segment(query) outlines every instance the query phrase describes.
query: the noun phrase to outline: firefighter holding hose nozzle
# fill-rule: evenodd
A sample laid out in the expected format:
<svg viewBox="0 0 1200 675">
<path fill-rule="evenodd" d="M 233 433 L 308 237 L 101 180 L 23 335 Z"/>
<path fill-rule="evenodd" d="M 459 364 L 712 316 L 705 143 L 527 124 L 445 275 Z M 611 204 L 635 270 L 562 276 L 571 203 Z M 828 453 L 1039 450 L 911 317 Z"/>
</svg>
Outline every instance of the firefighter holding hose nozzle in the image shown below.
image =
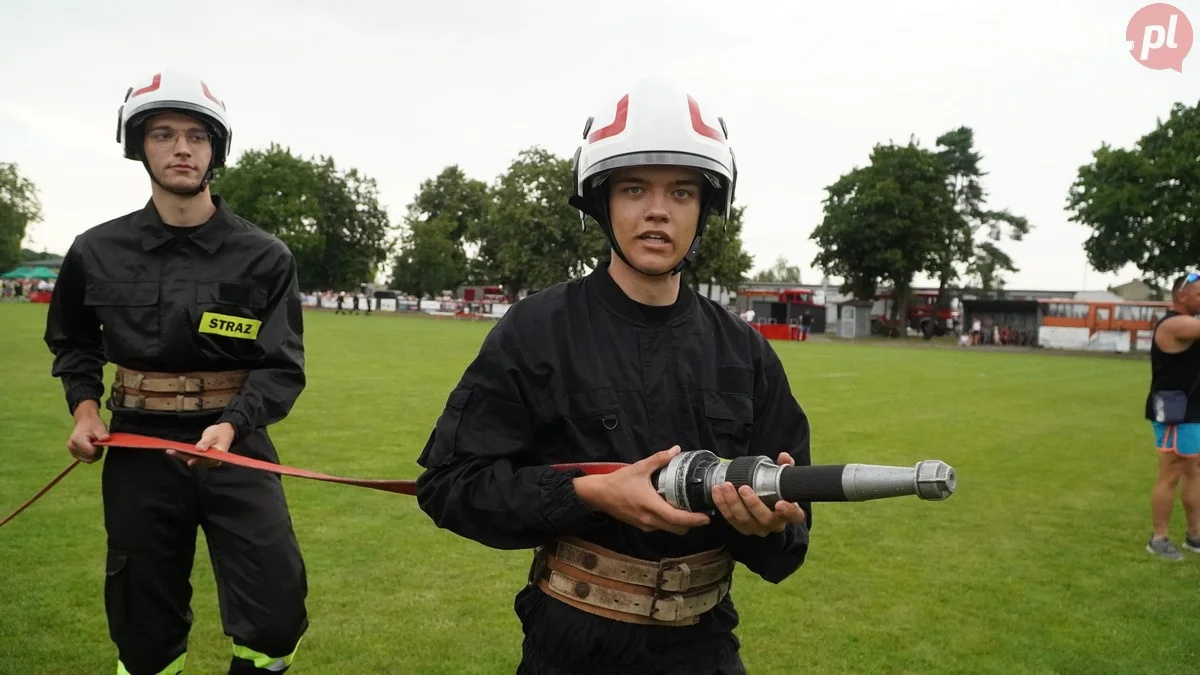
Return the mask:
<svg viewBox="0 0 1200 675">
<path fill-rule="evenodd" d="M 810 422 L 793 395 L 781 361 L 762 335 L 721 306 L 681 283 L 680 273 L 694 261 L 711 215 L 728 220 L 738 176 L 724 119 L 669 80 L 652 78 L 642 80 L 587 121 L 574 159 L 575 189 L 569 203 L 600 226 L 612 253 L 583 278 L 552 286 L 515 304 L 491 331 L 449 397 L 421 455 L 417 494 L 420 506 L 438 526 L 495 549 L 534 549 L 527 585 L 516 596 L 515 609 L 525 634 L 518 673 L 682 673 L 704 675 L 745 673 L 734 631 L 740 621 L 729 591 L 735 561 L 773 584 L 788 578 L 805 562 L 813 519 L 809 491 L 824 500 L 858 499 L 873 489 L 860 479 L 873 472 L 851 467 L 810 467 Z M 608 474 L 592 475 L 550 466 L 578 462 L 623 462 L 630 465 Z"/>
<path fill-rule="evenodd" d="M 587 276 L 545 289 L 513 306 L 485 339 L 480 352 L 454 388 L 420 458 L 419 504 L 437 525 L 496 549 L 535 548 L 529 583 L 517 596 L 516 609 L 526 634 L 519 673 L 580 672 L 685 672 L 695 674 L 744 672 L 733 630 L 739 621 L 728 588 L 735 560 L 771 582 L 781 582 L 804 562 L 812 520 L 810 505 L 782 503 L 771 511 L 756 497 L 723 484 L 713 491 L 724 518 L 673 507 L 658 493 L 650 478 L 683 449 L 710 448 L 726 457 L 767 454 L 781 463 L 809 464 L 809 422 L 791 393 L 781 362 L 763 337 L 718 305 L 680 283 L 680 272 L 694 260 L 710 214 L 728 219 L 737 174 L 723 119 L 668 80 L 645 79 L 588 121 L 574 162 L 575 192 L 570 203 L 599 224 L 609 241 L 612 255 Z M 628 462 L 632 465 L 611 474 L 592 476 L 557 471 L 548 465 L 584 461 Z"/>
</svg>

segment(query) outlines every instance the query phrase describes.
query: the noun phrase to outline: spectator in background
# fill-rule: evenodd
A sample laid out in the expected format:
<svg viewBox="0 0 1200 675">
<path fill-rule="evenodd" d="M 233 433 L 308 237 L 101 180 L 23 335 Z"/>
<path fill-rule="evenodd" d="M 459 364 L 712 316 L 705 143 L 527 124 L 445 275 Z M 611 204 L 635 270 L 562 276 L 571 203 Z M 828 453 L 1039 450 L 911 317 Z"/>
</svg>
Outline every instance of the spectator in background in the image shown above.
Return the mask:
<svg viewBox="0 0 1200 675">
<path fill-rule="evenodd" d="M 1151 498 L 1153 531 L 1146 548 L 1150 553 L 1171 560 L 1180 560 L 1183 556 L 1169 539 L 1168 527 L 1174 504 L 1176 488 L 1182 478 L 1182 499 L 1188 530 L 1182 547 L 1200 554 L 1200 410 L 1200 397 L 1195 394 L 1200 379 L 1200 320 L 1194 318 L 1200 311 L 1200 274 L 1193 272 L 1177 279 L 1173 286 L 1173 305 L 1156 327 L 1151 344 L 1151 383 L 1145 406 L 1145 418 L 1151 421 L 1159 454 L 1159 467 Z"/>
</svg>

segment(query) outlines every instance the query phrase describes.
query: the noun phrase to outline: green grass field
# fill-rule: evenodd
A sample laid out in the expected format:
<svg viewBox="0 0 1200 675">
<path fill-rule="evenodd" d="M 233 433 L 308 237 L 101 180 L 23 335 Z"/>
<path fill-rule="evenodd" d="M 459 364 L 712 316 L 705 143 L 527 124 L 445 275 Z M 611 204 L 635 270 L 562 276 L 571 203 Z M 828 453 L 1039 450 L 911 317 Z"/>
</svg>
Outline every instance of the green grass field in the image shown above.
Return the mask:
<svg viewBox="0 0 1200 675">
<path fill-rule="evenodd" d="M 1147 425 L 1141 418 L 1149 365 L 1139 360 L 809 342 L 776 344 L 796 395 L 812 419 L 814 463 L 860 462 L 909 465 L 926 458 L 942 458 L 959 470 L 959 494 L 940 504 L 910 498 L 817 506 L 809 562 L 783 584 L 773 586 L 739 569 L 733 595 L 742 614 L 743 656 L 751 673 L 1196 673 L 1200 666 L 1196 597 L 1200 586 L 1200 554 L 1175 564 L 1155 560 L 1143 549 L 1149 530 L 1148 494 L 1156 462 Z M 433 527 L 410 497 L 290 478 L 284 480 L 309 571 L 311 626 L 292 673 L 511 673 L 519 658 L 520 633 L 511 600 L 524 581 L 529 552 L 495 552 Z M 449 391 L 490 327 L 489 323 L 309 312 L 306 316 L 310 385 L 289 418 L 272 432 L 284 463 L 340 475 L 385 478 L 415 478 L 417 456 Z M 102 601 L 105 544 L 97 464 L 78 468 L 37 504 L 0 530 L 0 674 L 114 673 L 115 651 L 108 639 Z M 44 306 L 0 305 L 0 357 L 4 379 L 0 410 L 0 515 L 8 513 L 69 463 L 64 444 L 71 427 L 58 381 L 49 378 L 50 356 L 41 340 Z M 230 647 L 220 628 L 211 569 L 201 541 L 193 577 L 195 618 L 187 672 L 223 673 Z M 1184 517 L 1177 506 L 1173 529 L 1181 537 Z"/>
</svg>

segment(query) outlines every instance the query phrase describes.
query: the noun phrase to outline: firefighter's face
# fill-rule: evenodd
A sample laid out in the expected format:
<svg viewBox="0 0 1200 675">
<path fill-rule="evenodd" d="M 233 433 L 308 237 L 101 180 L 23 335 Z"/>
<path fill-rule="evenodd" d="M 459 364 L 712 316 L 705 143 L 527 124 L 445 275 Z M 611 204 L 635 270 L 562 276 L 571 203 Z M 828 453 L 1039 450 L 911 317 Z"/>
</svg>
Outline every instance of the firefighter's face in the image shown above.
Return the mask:
<svg viewBox="0 0 1200 675">
<path fill-rule="evenodd" d="M 683 259 L 692 243 L 697 228 L 701 205 L 701 174 L 691 169 L 665 166 L 619 169 L 610 178 L 609 207 L 614 236 L 624 254 L 635 267 L 648 274 L 659 274 L 671 270 Z M 623 264 L 614 255 L 613 264 Z"/>
<path fill-rule="evenodd" d="M 166 113 L 149 118 L 144 128 L 144 150 L 148 164 L 157 179 L 168 188 L 183 191 L 192 190 L 200 185 L 212 159 L 212 138 L 206 126 L 195 118 L 178 113 Z"/>
</svg>

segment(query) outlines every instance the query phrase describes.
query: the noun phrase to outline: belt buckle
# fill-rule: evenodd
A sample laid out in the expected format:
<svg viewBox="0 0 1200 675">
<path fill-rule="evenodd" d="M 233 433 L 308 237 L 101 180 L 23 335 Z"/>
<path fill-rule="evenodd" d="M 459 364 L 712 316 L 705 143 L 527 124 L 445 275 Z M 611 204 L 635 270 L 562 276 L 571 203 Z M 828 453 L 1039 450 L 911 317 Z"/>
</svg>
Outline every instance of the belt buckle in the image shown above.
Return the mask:
<svg viewBox="0 0 1200 675">
<path fill-rule="evenodd" d="M 534 548 L 534 557 L 531 564 L 527 581 L 527 586 L 534 586 L 539 583 L 548 566 L 546 560 L 547 555 L 545 546 L 539 546 Z"/>
<path fill-rule="evenodd" d="M 679 588 L 669 592 L 683 593 L 691 589 L 690 569 L 689 565 L 674 558 L 664 558 L 659 561 L 654 588 L 656 593 L 664 590 L 663 585 L 667 579 L 665 577 L 668 572 L 678 572 L 681 576 L 679 580 Z"/>
<path fill-rule="evenodd" d="M 185 374 L 179 374 L 178 379 L 180 388 L 179 393 L 183 394 L 192 393 L 203 394 L 205 391 L 204 377 L 190 377 Z M 194 385 L 194 389 L 190 388 L 189 384 Z"/>
<path fill-rule="evenodd" d="M 651 619 L 657 619 L 658 607 L 658 602 L 666 597 L 672 596 L 681 593 L 688 588 L 689 572 L 686 565 L 681 565 L 675 560 L 668 558 L 663 558 L 658 561 L 655 583 L 652 591 L 649 615 Z M 682 580 L 682 588 L 676 592 L 664 591 L 663 587 L 666 573 L 670 570 L 682 570 L 684 576 Z"/>
</svg>

